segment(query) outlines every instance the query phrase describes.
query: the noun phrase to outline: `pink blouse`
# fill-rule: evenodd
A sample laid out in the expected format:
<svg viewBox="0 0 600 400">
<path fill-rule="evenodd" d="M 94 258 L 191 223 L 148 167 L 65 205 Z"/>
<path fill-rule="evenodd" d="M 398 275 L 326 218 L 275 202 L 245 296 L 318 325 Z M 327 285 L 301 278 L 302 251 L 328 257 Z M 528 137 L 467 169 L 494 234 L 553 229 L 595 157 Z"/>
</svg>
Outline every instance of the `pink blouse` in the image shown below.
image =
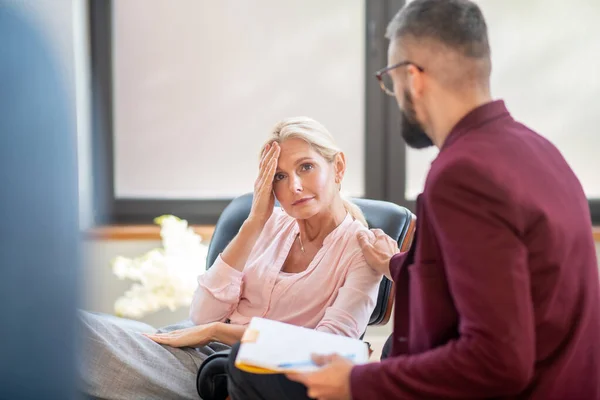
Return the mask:
<svg viewBox="0 0 600 400">
<path fill-rule="evenodd" d="M 277 207 L 261 233 L 242 272 L 231 267 L 219 256 L 209 270 L 198 278 L 198 286 L 191 306 L 190 317 L 196 325 L 229 319 L 234 324 L 247 325 L 252 317 L 257 316 L 336 334 L 357 338 L 364 332 L 376 303 L 381 275 L 375 272 L 367 265 L 355 235 L 360 230 L 369 231 L 348 214 L 342 223 L 325 238 L 323 245 L 305 271 L 291 274 L 282 273 L 281 269 L 299 230 L 297 222 Z"/>
</svg>

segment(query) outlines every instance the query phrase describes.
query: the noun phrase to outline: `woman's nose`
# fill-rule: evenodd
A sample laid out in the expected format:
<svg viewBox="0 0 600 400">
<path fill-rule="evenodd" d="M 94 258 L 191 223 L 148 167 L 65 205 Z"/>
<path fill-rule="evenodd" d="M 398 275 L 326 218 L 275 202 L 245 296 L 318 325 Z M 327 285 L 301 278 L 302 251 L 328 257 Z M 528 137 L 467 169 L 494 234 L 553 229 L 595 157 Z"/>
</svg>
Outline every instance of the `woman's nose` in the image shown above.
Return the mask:
<svg viewBox="0 0 600 400">
<path fill-rule="evenodd" d="M 303 189 L 301 180 L 299 177 L 295 176 L 290 180 L 291 187 L 290 188 L 293 192 L 297 193 L 298 192 L 302 192 Z"/>
</svg>

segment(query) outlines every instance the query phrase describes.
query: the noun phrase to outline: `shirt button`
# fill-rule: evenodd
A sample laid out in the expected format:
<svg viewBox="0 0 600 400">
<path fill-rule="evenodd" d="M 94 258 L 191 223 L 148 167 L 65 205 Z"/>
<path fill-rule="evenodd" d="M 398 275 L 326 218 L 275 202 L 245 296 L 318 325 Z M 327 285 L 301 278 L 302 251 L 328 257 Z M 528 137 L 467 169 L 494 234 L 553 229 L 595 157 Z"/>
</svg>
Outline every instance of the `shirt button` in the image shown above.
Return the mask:
<svg viewBox="0 0 600 400">
<path fill-rule="evenodd" d="M 403 337 L 399 337 L 397 340 L 400 342 L 407 342 L 407 337 L 401 336 Z"/>
</svg>

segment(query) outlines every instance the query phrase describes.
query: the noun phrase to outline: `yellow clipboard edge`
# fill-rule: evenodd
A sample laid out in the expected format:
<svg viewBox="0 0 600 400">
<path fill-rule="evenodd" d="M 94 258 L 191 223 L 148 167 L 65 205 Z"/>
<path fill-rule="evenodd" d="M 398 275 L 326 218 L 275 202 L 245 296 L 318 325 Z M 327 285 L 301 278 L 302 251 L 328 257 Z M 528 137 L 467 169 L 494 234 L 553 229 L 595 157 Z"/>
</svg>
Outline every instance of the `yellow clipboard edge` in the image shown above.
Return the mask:
<svg viewBox="0 0 600 400">
<path fill-rule="evenodd" d="M 283 373 L 280 371 L 269 369 L 255 366 L 236 361 L 235 366 L 239 369 L 243 371 L 255 374 L 274 374 Z"/>
<path fill-rule="evenodd" d="M 239 369 L 246 372 L 257 374 L 278 374 L 297 373 L 301 373 L 312 372 L 306 370 L 290 368 L 291 369 L 273 369 L 255 366 L 253 365 L 247 364 L 243 362 L 238 362 L 236 359 L 235 366 Z"/>
</svg>

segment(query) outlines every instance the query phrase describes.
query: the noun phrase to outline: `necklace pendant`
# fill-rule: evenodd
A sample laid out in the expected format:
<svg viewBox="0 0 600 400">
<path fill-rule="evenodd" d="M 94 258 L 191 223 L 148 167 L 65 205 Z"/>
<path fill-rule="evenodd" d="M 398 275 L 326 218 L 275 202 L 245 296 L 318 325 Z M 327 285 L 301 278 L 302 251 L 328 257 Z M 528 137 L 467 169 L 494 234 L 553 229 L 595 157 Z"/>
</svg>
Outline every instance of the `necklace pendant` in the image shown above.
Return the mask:
<svg viewBox="0 0 600 400">
<path fill-rule="evenodd" d="M 298 233 L 297 236 L 300 246 L 301 251 L 304 253 L 305 251 L 300 235 L 300 233 Z"/>
</svg>

